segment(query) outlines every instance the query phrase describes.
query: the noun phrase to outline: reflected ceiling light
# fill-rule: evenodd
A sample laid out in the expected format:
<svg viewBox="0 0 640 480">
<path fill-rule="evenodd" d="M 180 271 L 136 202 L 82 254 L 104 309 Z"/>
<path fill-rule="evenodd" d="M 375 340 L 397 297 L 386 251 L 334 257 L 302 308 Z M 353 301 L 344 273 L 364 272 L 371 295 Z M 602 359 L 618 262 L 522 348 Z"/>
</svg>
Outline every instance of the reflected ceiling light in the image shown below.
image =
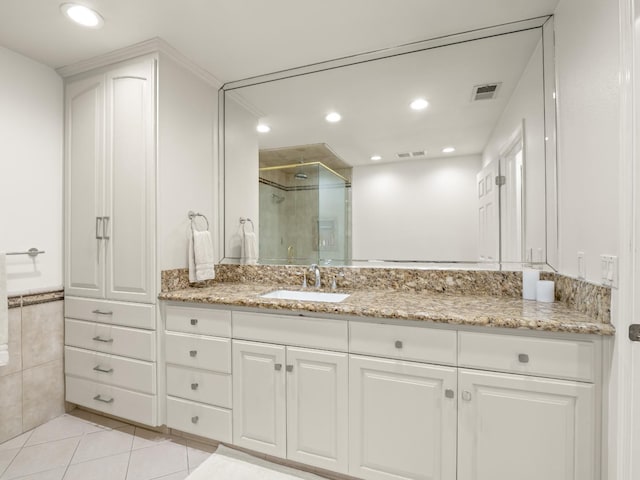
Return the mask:
<svg viewBox="0 0 640 480">
<path fill-rule="evenodd" d="M 92 9 L 83 5 L 71 3 L 64 3 L 59 7 L 64 15 L 76 23 L 83 26 L 91 28 L 100 28 L 104 25 L 104 21 L 102 17 L 99 13 Z"/>
<path fill-rule="evenodd" d="M 336 112 L 331 112 L 325 116 L 325 120 L 328 122 L 333 123 L 339 122 L 341 119 L 342 118 L 340 114 Z"/>
<path fill-rule="evenodd" d="M 455 151 L 455 148 L 453 147 L 446 147 L 442 149 L 442 153 L 451 153 Z"/>
<path fill-rule="evenodd" d="M 414 110 L 422 110 L 426 108 L 429 104 L 426 100 L 422 98 L 418 98 L 411 102 L 410 107 Z"/>
<path fill-rule="evenodd" d="M 268 125 L 264 124 L 258 124 L 256 128 L 257 131 L 261 133 L 266 133 L 270 131 L 271 129 Z"/>
<path fill-rule="evenodd" d="M 383 158 L 379 155 L 374 155 L 369 158 L 373 161 L 378 161 L 382 159 Z"/>
</svg>

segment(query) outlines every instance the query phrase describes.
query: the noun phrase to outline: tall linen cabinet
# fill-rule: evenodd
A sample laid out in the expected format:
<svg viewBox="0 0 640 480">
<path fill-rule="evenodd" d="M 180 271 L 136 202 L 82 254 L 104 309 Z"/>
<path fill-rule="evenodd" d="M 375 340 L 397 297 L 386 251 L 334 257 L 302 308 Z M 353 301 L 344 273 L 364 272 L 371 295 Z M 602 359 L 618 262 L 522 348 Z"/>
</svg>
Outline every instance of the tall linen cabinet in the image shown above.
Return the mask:
<svg viewBox="0 0 640 480">
<path fill-rule="evenodd" d="M 161 270 L 187 267 L 187 246 L 190 224 L 187 214 L 190 209 L 200 212 L 212 219 L 214 187 L 214 137 L 217 85 L 214 79 L 191 65 L 172 50 L 169 55 L 159 49 L 141 55 L 139 47 L 61 71 L 67 77 L 65 91 L 65 368 L 67 401 L 95 410 L 152 426 L 163 425 L 164 373 L 161 368 L 162 353 L 157 302 Z M 164 45 L 152 41 L 143 46 L 148 50 Z"/>
</svg>

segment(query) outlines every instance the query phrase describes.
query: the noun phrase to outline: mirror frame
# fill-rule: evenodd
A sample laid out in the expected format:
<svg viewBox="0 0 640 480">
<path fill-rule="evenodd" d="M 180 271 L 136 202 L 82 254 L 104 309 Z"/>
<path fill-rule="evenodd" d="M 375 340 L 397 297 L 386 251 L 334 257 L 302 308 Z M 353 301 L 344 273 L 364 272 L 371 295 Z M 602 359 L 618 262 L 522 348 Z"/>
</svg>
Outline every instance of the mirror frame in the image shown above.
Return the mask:
<svg viewBox="0 0 640 480">
<path fill-rule="evenodd" d="M 540 28 L 542 32 L 544 120 L 545 144 L 545 232 L 546 241 L 545 256 L 542 263 L 554 271 L 558 270 L 558 229 L 557 133 L 557 113 L 555 61 L 554 15 L 548 15 L 434 38 L 311 64 L 225 83 L 218 91 L 218 128 L 216 133 L 217 153 L 218 190 L 217 194 L 218 204 L 217 240 L 220 263 L 238 264 L 237 259 L 226 256 L 225 221 L 225 95 L 229 92 L 244 87 L 271 82 L 381 59 L 418 52 L 531 29 Z M 415 267 L 424 268 L 441 263 L 472 266 L 476 269 L 483 269 L 483 262 L 436 262 L 425 260 L 411 262 L 397 262 L 404 264 L 413 263 Z M 521 268 L 523 264 L 509 264 L 500 262 L 487 265 L 487 269 L 512 270 L 514 266 Z M 396 262 L 376 262 L 370 266 L 394 267 Z M 354 260 L 354 266 L 363 266 L 364 260 Z"/>
</svg>

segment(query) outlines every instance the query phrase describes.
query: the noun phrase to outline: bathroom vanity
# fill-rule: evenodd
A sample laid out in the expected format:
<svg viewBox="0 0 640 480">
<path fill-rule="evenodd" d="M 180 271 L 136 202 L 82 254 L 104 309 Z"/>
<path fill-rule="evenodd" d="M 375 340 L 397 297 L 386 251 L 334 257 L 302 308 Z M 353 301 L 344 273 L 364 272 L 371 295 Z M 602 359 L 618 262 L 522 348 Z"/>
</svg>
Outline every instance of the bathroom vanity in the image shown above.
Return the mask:
<svg viewBox="0 0 640 480">
<path fill-rule="evenodd" d="M 558 303 L 548 305 L 513 298 L 398 291 L 353 291 L 343 303 L 309 302 L 261 297 L 276 288 L 262 284 L 219 284 L 213 287 L 161 293 L 165 335 L 167 427 L 318 468 L 366 479 L 581 479 L 600 479 L 604 357 L 614 328 Z"/>
</svg>

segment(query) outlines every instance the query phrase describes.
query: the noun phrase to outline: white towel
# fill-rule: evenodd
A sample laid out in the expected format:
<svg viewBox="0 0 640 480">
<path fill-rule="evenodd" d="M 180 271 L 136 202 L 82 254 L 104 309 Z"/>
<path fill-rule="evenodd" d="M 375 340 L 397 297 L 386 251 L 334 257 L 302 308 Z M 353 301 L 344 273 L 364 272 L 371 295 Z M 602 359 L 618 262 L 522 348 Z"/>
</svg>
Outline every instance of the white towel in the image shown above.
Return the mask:
<svg viewBox="0 0 640 480">
<path fill-rule="evenodd" d="M 245 232 L 243 229 L 243 234 L 241 244 L 241 264 L 251 265 L 256 264 L 258 259 L 257 244 L 257 240 L 256 236 L 254 232 Z"/>
<path fill-rule="evenodd" d="M 189 282 L 195 282 L 207 280 L 215 278 L 214 259 L 213 248 L 211 236 L 208 231 L 202 231 L 192 230 L 192 236 L 189 242 Z"/>
<path fill-rule="evenodd" d="M 8 353 L 8 306 L 7 291 L 6 268 L 6 257 L 4 253 L 0 253 L 0 366 L 8 364 L 9 360 Z"/>
</svg>

